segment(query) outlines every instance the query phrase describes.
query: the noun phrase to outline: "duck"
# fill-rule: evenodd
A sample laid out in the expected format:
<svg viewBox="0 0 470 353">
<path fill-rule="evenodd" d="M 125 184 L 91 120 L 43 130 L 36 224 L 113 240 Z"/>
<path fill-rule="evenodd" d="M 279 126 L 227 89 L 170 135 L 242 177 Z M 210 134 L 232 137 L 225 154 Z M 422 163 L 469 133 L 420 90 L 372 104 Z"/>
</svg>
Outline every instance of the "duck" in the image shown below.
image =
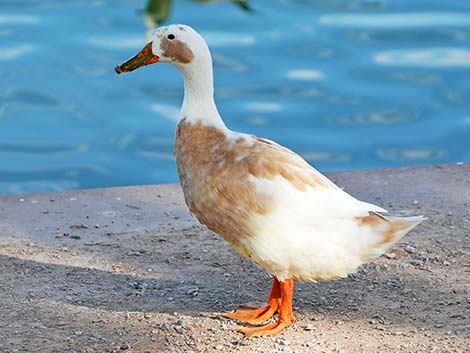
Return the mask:
<svg viewBox="0 0 470 353">
<path fill-rule="evenodd" d="M 261 267 L 274 279 L 266 304 L 259 307 L 241 306 L 223 316 L 245 324 L 237 330 L 249 337 L 276 335 L 295 322 L 292 305 L 295 281 L 316 282 L 343 278 L 356 271 L 358 267 L 379 257 L 421 222 L 425 220 L 425 216 L 403 217 L 383 215 L 388 212 L 382 207 L 359 200 L 346 192 L 318 171 L 295 152 L 269 139 L 230 130 L 220 116 L 214 98 L 213 69 L 211 54 L 205 39 L 189 25 L 174 24 L 156 28 L 150 40 L 138 54 L 115 68 L 117 74 L 129 72 L 141 67 L 159 62 L 172 64 L 180 71 L 184 79 L 184 96 L 175 136 L 174 148 L 179 178 L 186 205 L 199 222 L 218 234 L 249 260 Z"/>
</svg>

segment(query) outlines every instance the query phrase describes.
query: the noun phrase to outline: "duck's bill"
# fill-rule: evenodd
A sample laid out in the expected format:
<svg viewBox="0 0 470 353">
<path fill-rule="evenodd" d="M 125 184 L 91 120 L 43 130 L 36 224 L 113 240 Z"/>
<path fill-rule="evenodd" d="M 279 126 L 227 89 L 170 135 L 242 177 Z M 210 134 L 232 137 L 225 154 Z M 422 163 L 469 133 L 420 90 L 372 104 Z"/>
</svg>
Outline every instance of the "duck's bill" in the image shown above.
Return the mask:
<svg viewBox="0 0 470 353">
<path fill-rule="evenodd" d="M 129 60 L 122 64 L 115 67 L 115 71 L 119 74 L 125 72 L 129 72 L 134 70 L 140 67 L 152 64 L 158 62 L 160 58 L 152 52 L 152 42 L 149 42 L 138 54 Z"/>
</svg>

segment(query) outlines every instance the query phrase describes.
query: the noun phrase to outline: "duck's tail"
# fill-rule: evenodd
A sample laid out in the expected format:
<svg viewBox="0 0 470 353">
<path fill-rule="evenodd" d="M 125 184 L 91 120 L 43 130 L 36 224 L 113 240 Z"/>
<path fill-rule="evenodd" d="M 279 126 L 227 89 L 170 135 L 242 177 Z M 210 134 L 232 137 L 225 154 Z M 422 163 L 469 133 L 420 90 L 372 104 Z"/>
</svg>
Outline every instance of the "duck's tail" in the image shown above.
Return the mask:
<svg viewBox="0 0 470 353">
<path fill-rule="evenodd" d="M 364 260 L 370 260 L 380 256 L 396 243 L 402 239 L 407 233 L 423 221 L 427 220 L 427 218 L 423 216 L 405 217 L 383 216 L 373 212 L 369 212 L 369 216 L 363 217 L 360 220 L 360 225 L 364 227 L 369 227 L 372 232 L 375 239 L 366 250 L 363 254 Z"/>
</svg>

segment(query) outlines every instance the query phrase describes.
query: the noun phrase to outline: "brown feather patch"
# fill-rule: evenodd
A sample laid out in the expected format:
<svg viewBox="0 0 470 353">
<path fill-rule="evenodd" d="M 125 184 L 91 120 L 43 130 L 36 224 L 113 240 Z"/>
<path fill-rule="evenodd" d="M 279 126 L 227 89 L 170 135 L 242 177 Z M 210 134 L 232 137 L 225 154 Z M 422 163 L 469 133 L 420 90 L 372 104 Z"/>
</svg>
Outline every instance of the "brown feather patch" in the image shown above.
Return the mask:
<svg viewBox="0 0 470 353">
<path fill-rule="evenodd" d="M 405 220 L 393 219 L 387 218 L 378 214 L 374 212 L 369 212 L 369 215 L 364 217 L 357 217 L 360 226 L 369 226 L 374 229 L 378 231 L 382 235 L 382 239 L 381 243 L 386 244 L 392 242 L 398 234 L 399 232 L 407 229 L 413 226 L 411 222 Z"/>
<path fill-rule="evenodd" d="M 244 252 L 240 247 L 240 238 L 255 236 L 253 216 L 266 214 L 276 208 L 271 195 L 258 193 L 253 183 L 248 180 L 250 176 L 272 180 L 278 176 L 282 176 L 296 188 L 303 191 L 310 187 L 332 188 L 337 186 L 320 176 L 299 156 L 285 148 L 255 137 L 250 141 L 242 137 L 232 142 L 224 132 L 214 127 L 206 126 L 200 123 L 192 124 L 183 119 L 178 125 L 176 132 L 175 152 L 180 180 L 188 207 L 201 223 L 222 236 L 235 247 Z"/>
<path fill-rule="evenodd" d="M 194 54 L 190 48 L 184 43 L 176 39 L 171 40 L 166 37 L 163 37 L 160 42 L 161 44 L 161 48 L 163 51 L 163 55 L 175 61 L 182 63 L 190 63 L 194 58 Z"/>
</svg>

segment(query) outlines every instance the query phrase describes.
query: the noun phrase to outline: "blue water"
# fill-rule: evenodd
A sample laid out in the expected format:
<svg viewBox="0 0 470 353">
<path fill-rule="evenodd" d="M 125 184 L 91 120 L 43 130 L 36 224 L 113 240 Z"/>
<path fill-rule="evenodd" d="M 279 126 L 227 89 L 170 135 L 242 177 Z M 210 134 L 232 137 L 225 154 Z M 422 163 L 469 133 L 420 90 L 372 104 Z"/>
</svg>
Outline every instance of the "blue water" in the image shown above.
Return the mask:
<svg viewBox="0 0 470 353">
<path fill-rule="evenodd" d="M 302 0 L 253 1 L 237 3 L 228 1 L 153 0 L 146 14 L 147 2 L 140 0 L 83 0 L 79 1 L 39 0 L 0 0 L 0 193 L 11 193 L 153 183 L 176 182 L 177 176 L 172 151 L 175 120 L 182 98 L 182 78 L 171 65 L 158 64 L 119 76 L 114 73 L 113 66 L 134 55 L 146 43 L 147 23 L 159 21 L 185 23 L 194 27 L 206 37 L 214 56 L 216 97 L 221 114 L 230 128 L 268 137 L 297 151 L 322 171 L 465 161 L 470 161 L 470 2 L 461 0 Z"/>
</svg>

